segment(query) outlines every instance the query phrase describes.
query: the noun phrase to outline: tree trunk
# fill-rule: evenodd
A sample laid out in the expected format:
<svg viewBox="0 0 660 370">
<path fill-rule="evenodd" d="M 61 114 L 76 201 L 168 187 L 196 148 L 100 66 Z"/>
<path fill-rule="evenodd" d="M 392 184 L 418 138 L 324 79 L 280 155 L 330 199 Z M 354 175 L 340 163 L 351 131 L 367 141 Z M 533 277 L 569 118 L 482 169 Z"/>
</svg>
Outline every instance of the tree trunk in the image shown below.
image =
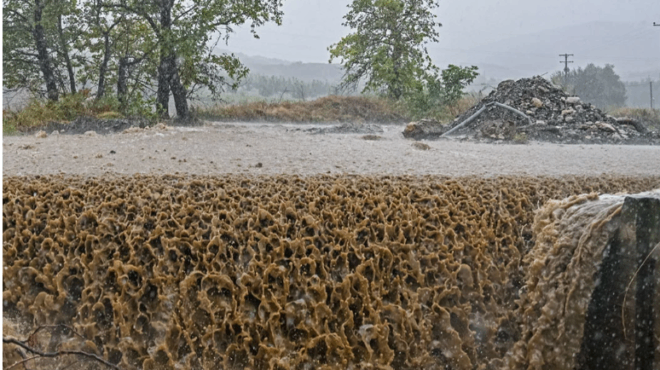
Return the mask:
<svg viewBox="0 0 660 370">
<path fill-rule="evenodd" d="M 181 82 L 180 78 L 176 64 L 176 58 L 174 54 L 170 58 L 170 64 L 172 72 L 170 78 L 170 88 L 174 97 L 177 116 L 180 119 L 187 120 L 190 115 L 189 109 L 187 101 L 187 93 L 185 88 Z"/>
<path fill-rule="evenodd" d="M 58 69 L 53 70 L 56 72 L 55 75 L 57 83 L 59 84 L 60 90 L 64 96 L 65 95 L 66 95 L 67 90 L 66 87 L 64 80 L 64 78 L 60 70 Z"/>
<path fill-rule="evenodd" d="M 97 91 L 97 100 L 101 99 L 104 95 L 105 91 L 105 76 L 110 57 L 110 45 L 109 32 L 104 33 L 104 53 L 103 60 L 100 67 L 99 73 L 99 77 Z M 120 69 L 121 71 L 121 64 Z M 118 86 L 119 88 L 119 81 Z"/>
<path fill-rule="evenodd" d="M 160 64 L 158 70 L 158 85 L 157 100 L 158 108 L 162 116 L 170 117 L 168 108 L 170 90 L 174 96 L 177 115 L 179 119 L 188 119 L 190 115 L 187 102 L 187 94 L 185 88 L 181 82 L 176 63 L 176 54 L 173 47 L 170 32 L 172 24 L 171 13 L 173 5 L 173 1 L 169 0 L 162 0 L 160 7 L 161 38 L 158 40 L 161 44 L 160 51 Z"/>
<path fill-rule="evenodd" d="M 393 66 L 394 79 L 389 87 L 389 95 L 396 100 L 399 100 L 403 94 L 403 83 L 401 80 L 401 61 L 402 57 L 401 46 L 399 45 L 399 41 L 401 37 L 400 32 L 396 31 L 393 32 L 395 41 L 391 57 Z"/>
<path fill-rule="evenodd" d="M 123 111 L 126 107 L 127 102 L 128 82 L 128 68 L 129 66 L 128 57 L 125 56 L 119 59 L 118 79 L 117 82 L 117 95 L 120 105 L 120 109 Z"/>
<path fill-rule="evenodd" d="M 160 43 L 160 61 L 158 69 L 157 107 L 160 116 L 164 118 L 169 118 L 169 107 L 170 81 L 172 70 L 169 61 L 170 52 L 172 48 L 169 31 L 171 30 L 172 21 L 171 16 L 172 2 L 167 0 L 162 0 L 159 2 L 160 8 L 160 19 L 161 31 L 158 42 Z"/>
<path fill-rule="evenodd" d="M 57 84 L 48 51 L 42 24 L 41 25 L 42 17 L 43 5 L 41 4 L 41 0 L 35 0 L 34 19 L 34 27 L 32 31 L 37 51 L 40 69 L 44 77 L 46 84 L 48 100 L 57 101 L 59 97 Z"/>
<path fill-rule="evenodd" d="M 157 111 L 162 118 L 169 119 L 169 97 L 170 93 L 169 78 L 169 67 L 167 61 L 167 59 L 161 50 L 160 63 L 158 70 L 158 77 L 157 100 Z"/>
<path fill-rule="evenodd" d="M 65 40 L 62 24 L 62 15 L 58 15 L 58 31 L 61 45 L 69 77 L 70 91 L 73 94 L 75 94 L 77 89 L 76 90 L 75 74 L 70 58 L 69 54 L 69 50 L 66 38 Z"/>
</svg>

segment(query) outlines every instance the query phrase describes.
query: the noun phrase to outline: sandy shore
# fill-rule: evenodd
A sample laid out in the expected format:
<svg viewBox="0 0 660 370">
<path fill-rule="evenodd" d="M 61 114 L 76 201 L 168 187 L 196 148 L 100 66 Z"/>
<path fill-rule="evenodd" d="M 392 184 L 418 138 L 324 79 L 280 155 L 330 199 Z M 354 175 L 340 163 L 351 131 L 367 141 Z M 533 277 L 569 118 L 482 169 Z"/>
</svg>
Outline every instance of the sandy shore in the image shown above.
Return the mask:
<svg viewBox="0 0 660 370">
<path fill-rule="evenodd" d="M 156 173 L 225 174 L 289 174 L 308 175 L 332 173 L 362 174 L 480 176 L 515 175 L 546 176 L 611 174 L 618 175 L 660 175 L 660 146 L 568 145 L 533 143 L 522 145 L 469 143 L 452 140 L 424 141 L 431 149 L 425 150 L 417 148 L 412 141 L 402 138 L 402 126 L 383 125 L 379 140 L 365 140 L 364 134 L 314 134 L 308 131 L 320 125 L 232 123 L 208 123 L 203 127 L 191 128 L 169 127 L 165 130 L 151 129 L 138 132 L 106 135 L 51 135 L 42 139 L 31 136 L 12 136 L 3 138 L 3 176 L 67 173 L 68 174 L 97 175 L 112 172 L 120 174 Z"/>
</svg>

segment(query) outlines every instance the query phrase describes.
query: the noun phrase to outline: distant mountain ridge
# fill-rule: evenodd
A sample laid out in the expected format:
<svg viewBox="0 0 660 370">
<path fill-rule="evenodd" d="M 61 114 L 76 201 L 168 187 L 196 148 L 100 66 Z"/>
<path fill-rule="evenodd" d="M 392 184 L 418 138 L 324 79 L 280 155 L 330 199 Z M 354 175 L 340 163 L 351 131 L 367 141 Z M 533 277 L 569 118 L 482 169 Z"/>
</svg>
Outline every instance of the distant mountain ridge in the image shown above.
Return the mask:
<svg viewBox="0 0 660 370">
<path fill-rule="evenodd" d="M 571 68 L 583 67 L 590 63 L 598 65 L 613 64 L 617 73 L 626 81 L 637 81 L 649 77 L 657 79 L 660 75 L 660 32 L 651 25 L 634 23 L 614 22 L 593 22 L 537 32 L 505 39 L 465 49 L 434 49 L 433 45 L 428 46 L 435 64 L 442 68 L 450 64 L 479 66 L 482 77 L 492 80 L 516 79 L 538 75 L 549 75 L 563 69 L 559 55 L 564 53 L 575 54 L 570 58 L 576 62 L 570 65 Z M 304 81 L 319 80 L 337 82 L 341 80 L 343 73 L 340 65 L 321 63 L 305 63 L 236 53 L 242 61 L 255 74 L 295 77 Z"/>
<path fill-rule="evenodd" d="M 340 82 L 343 76 L 343 71 L 341 66 L 335 64 L 323 63 L 309 63 L 297 62 L 259 56 L 253 56 L 240 53 L 234 53 L 241 61 L 246 66 L 250 69 L 250 73 L 259 75 L 270 76 L 280 76 L 288 78 L 296 78 L 303 81 L 308 82 L 315 80 L 326 81 L 332 83 L 336 83 Z M 219 50 L 219 52 L 231 53 L 231 52 L 223 50 Z"/>
<path fill-rule="evenodd" d="M 482 69 L 489 78 L 504 79 L 514 79 L 547 73 L 550 74 L 563 69 L 560 54 L 575 54 L 569 58 L 575 63 L 570 64 L 569 68 L 583 67 L 590 63 L 598 65 L 612 64 L 623 80 L 638 80 L 648 77 L 657 78 L 660 74 L 660 31 L 649 24 L 621 22 L 592 22 L 577 25 L 548 30 L 507 38 L 459 51 L 443 52 L 442 58 L 437 58 L 432 54 L 437 64 L 439 59 L 461 64 L 469 64 L 499 66 L 490 73 L 486 72 L 489 68 Z"/>
</svg>

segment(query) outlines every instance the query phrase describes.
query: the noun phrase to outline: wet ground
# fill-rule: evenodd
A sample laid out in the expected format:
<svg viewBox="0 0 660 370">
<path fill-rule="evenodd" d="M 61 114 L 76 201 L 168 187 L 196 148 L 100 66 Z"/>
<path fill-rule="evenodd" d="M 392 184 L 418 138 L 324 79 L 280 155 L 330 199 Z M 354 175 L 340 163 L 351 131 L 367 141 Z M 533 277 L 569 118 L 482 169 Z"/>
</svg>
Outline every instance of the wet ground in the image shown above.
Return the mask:
<svg viewBox="0 0 660 370">
<path fill-rule="evenodd" d="M 420 145 L 402 137 L 403 127 L 398 125 L 369 125 L 368 133 L 352 128 L 342 131 L 326 125 L 231 123 L 208 123 L 201 127 L 170 127 L 115 134 L 51 135 L 45 138 L 30 136 L 12 136 L 3 138 L 3 176 L 67 173 L 71 174 L 97 175 L 109 172 L 124 174 L 142 173 L 239 174 L 289 174 L 308 175 L 332 173 L 398 175 L 440 175 L 455 176 L 478 175 L 484 176 L 511 175 L 547 176 L 612 174 L 619 175 L 660 175 L 660 146 L 570 145 L 541 143 L 517 144 L 487 144 L 464 142 L 456 140 L 425 141 Z"/>
</svg>

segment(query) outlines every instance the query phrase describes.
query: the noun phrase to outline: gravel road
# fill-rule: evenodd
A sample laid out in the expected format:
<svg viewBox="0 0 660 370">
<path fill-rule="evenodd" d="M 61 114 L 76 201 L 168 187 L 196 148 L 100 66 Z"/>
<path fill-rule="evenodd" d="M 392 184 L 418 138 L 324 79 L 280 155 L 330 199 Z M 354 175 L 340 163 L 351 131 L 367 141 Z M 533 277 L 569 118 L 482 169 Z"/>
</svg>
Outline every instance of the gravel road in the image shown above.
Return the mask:
<svg viewBox="0 0 660 370">
<path fill-rule="evenodd" d="M 516 175 L 540 176 L 585 175 L 595 176 L 605 174 L 642 176 L 647 175 L 660 175 L 660 146 L 568 145 L 533 143 L 521 145 L 499 144 L 484 144 L 447 140 L 420 142 L 429 146 L 427 150 L 418 143 L 402 138 L 402 126 L 381 125 L 383 131 L 365 139 L 364 134 L 349 133 L 314 134 L 308 131 L 321 125 L 234 123 L 208 123 L 201 127 L 191 128 L 171 127 L 108 135 L 51 135 L 45 138 L 30 136 L 11 136 L 3 138 L 3 176 L 54 174 L 60 173 L 96 176 L 110 172 L 119 174 L 152 173 L 227 174 L 289 174 L 308 175 L 332 173 L 361 174 L 479 176 Z"/>
</svg>

